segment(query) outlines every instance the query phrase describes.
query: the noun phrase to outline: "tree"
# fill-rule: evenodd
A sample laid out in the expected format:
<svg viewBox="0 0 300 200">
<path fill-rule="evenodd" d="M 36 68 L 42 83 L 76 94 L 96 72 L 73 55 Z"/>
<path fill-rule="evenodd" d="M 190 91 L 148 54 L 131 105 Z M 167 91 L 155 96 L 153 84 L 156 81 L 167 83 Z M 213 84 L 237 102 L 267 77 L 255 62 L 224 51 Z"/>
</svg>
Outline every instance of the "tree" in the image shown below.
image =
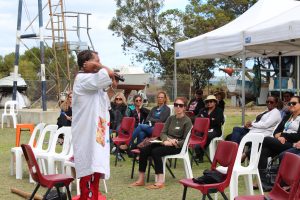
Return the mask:
<svg viewBox="0 0 300 200">
<path fill-rule="evenodd" d="M 113 33 L 124 40 L 122 46 L 125 53 L 133 53 L 137 61 L 146 63 L 145 71 L 152 73 L 157 73 L 163 75 L 169 75 L 173 73 L 174 57 L 174 42 L 183 37 L 182 27 L 182 13 L 178 10 L 174 9 L 161 12 L 164 0 L 116 0 L 117 9 L 115 17 L 110 22 L 109 29 L 115 32 Z"/>
</svg>

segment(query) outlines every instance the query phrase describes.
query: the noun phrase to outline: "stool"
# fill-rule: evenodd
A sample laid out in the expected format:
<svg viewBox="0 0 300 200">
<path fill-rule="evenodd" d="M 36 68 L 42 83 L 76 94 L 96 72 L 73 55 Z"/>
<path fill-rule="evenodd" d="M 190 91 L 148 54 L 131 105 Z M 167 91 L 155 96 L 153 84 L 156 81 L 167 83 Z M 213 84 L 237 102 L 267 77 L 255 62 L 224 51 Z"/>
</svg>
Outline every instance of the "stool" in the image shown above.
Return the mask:
<svg viewBox="0 0 300 200">
<path fill-rule="evenodd" d="M 19 147 L 20 145 L 20 140 L 21 132 L 24 131 L 30 131 L 30 135 L 31 135 L 34 129 L 34 124 L 17 124 L 16 127 L 16 147 Z M 34 145 L 35 147 L 35 144 Z"/>
</svg>

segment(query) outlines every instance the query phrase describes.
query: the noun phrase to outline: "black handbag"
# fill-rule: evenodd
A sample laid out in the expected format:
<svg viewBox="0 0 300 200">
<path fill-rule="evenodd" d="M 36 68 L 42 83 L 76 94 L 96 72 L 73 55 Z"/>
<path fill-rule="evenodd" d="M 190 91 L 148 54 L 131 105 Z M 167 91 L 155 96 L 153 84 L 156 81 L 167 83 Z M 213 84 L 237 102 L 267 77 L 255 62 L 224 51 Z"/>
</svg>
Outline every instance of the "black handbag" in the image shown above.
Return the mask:
<svg viewBox="0 0 300 200">
<path fill-rule="evenodd" d="M 273 186 L 274 186 L 276 178 L 279 168 L 279 156 L 276 156 L 270 161 L 269 162 L 266 169 L 262 170 L 260 170 L 260 176 L 262 184 L 263 190 L 266 192 L 271 191 Z"/>
<path fill-rule="evenodd" d="M 203 174 L 204 175 L 197 178 L 194 178 L 192 179 L 194 183 L 202 184 L 206 184 L 219 183 L 225 180 L 226 176 L 218 171 L 214 170 L 206 170 L 208 169 L 204 170 Z"/>
</svg>

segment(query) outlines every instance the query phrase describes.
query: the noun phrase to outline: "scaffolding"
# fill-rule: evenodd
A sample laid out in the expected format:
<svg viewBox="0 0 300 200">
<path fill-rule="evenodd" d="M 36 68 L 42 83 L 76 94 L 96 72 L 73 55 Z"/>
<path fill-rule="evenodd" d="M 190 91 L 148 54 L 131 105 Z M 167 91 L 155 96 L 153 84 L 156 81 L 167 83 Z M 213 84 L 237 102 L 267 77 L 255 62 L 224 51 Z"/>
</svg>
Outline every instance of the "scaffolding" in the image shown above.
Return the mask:
<svg viewBox="0 0 300 200">
<path fill-rule="evenodd" d="M 14 74 L 17 78 L 18 71 L 20 50 L 20 44 L 24 44 L 27 49 L 29 49 L 26 43 L 26 39 L 32 39 L 39 40 L 41 56 L 39 59 L 41 63 L 41 68 L 40 73 L 42 85 L 42 94 L 40 99 L 43 111 L 47 111 L 46 100 L 47 102 L 46 95 L 48 91 L 56 88 L 57 96 L 59 98 L 61 93 L 71 89 L 72 85 L 70 65 L 70 57 L 74 51 L 76 53 L 79 51 L 90 48 L 94 49 L 89 32 L 91 28 L 89 25 L 89 19 L 90 13 L 66 11 L 64 1 L 62 0 L 47 0 L 46 4 L 42 7 L 42 0 L 38 0 L 38 14 L 33 19 L 29 21 L 29 25 L 25 28 L 24 32 L 28 31 L 29 28 L 33 26 L 38 19 L 39 33 L 30 33 L 23 34 L 21 29 L 22 17 L 22 9 L 24 5 L 26 10 L 27 18 L 30 19 L 28 9 L 27 11 L 25 0 L 19 0 L 18 13 L 17 28 L 16 41 Z M 51 47 L 51 53 L 54 59 L 55 72 L 48 69 L 44 64 L 45 52 L 45 46 Z M 54 79 L 56 84 L 46 91 L 46 72 Z M 15 78 L 13 85 L 13 99 L 16 100 L 17 83 Z M 88 38 L 90 44 L 82 41 L 81 36 L 82 31 L 84 31 Z M 48 19 L 46 24 L 44 27 L 43 12 L 47 12 Z M 67 80 L 67 86 L 61 86 L 61 80 Z M 82 19 L 86 19 L 86 23 L 82 23 Z M 63 54 L 63 60 L 57 59 L 62 56 Z M 75 39 L 72 41 L 67 39 L 70 38 Z M 45 35 L 49 32 L 49 36 Z"/>
</svg>

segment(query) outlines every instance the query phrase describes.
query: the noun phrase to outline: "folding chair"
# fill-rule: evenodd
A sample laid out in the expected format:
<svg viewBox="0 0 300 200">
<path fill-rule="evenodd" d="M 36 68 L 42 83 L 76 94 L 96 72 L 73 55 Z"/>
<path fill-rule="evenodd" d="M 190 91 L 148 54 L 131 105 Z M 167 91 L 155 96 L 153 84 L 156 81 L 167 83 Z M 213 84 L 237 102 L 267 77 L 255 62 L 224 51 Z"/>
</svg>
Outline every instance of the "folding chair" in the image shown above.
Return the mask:
<svg viewBox="0 0 300 200">
<path fill-rule="evenodd" d="M 61 197 L 59 188 L 62 187 L 66 187 L 68 199 L 71 200 L 71 196 L 70 192 L 69 187 L 68 187 L 73 180 L 74 179 L 70 176 L 64 175 L 65 174 L 44 175 L 41 172 L 36 160 L 33 152 L 30 146 L 25 144 L 21 145 L 23 152 L 24 156 L 27 162 L 30 173 L 33 179 L 33 180 L 37 182 L 37 185 L 29 199 L 31 200 L 34 199 L 35 194 L 39 188 L 40 186 L 48 188 L 46 194 L 45 192 L 44 199 L 49 194 L 50 190 L 54 187 L 56 188 L 58 195 L 59 198 L 62 199 Z"/>
<path fill-rule="evenodd" d="M 185 200 L 186 196 L 187 188 L 190 187 L 195 189 L 200 190 L 203 195 L 202 200 L 206 200 L 207 195 L 209 199 L 213 199 L 212 198 L 209 193 L 213 193 L 220 192 L 225 200 L 229 199 L 225 195 L 224 191 L 229 185 L 231 177 L 235 159 L 237 154 L 238 145 L 236 143 L 227 141 L 222 141 L 218 144 L 215 156 L 211 166 L 211 170 L 216 170 L 217 164 L 218 164 L 224 167 L 227 167 L 227 173 L 224 175 L 225 177 L 223 181 L 219 183 L 206 184 L 202 184 L 194 183 L 192 179 L 183 179 L 179 181 L 184 187 L 184 189 L 182 199 Z"/>
<path fill-rule="evenodd" d="M 164 126 L 164 123 L 158 123 L 160 122 L 156 123 L 155 123 L 152 133 L 151 137 L 159 137 L 162 130 Z M 132 149 L 131 152 L 133 153 L 132 168 L 131 175 L 131 179 L 133 179 L 134 170 L 135 166 L 135 164 L 137 160 L 136 158 L 140 155 L 140 149 L 136 148 L 137 149 Z M 150 156 L 148 159 L 148 169 L 147 178 L 147 182 L 149 182 L 149 179 L 151 166 L 153 166 L 152 162 L 152 158 Z"/>
<path fill-rule="evenodd" d="M 126 160 L 120 152 L 120 150 L 119 146 L 122 144 L 126 144 L 128 147 L 132 139 L 132 135 L 134 130 L 135 120 L 135 118 L 133 117 L 123 117 L 120 127 L 118 131 L 118 136 L 113 138 L 112 137 L 113 142 L 116 147 L 116 151 L 115 152 L 116 156 L 115 161 L 115 166 L 117 165 L 118 157 L 119 154 L 124 161 Z"/>
<path fill-rule="evenodd" d="M 276 177 L 275 183 L 272 189 L 268 195 L 266 195 L 269 199 L 278 200 L 296 200 L 300 199 L 300 193 L 299 189 L 300 189 L 299 183 L 300 179 L 300 158 L 298 155 L 290 153 L 286 153 L 283 159 L 280 164 L 278 173 Z M 235 198 L 235 200 L 264 200 L 266 196 L 262 195 L 255 195 L 253 196 L 240 196 Z"/>
<path fill-rule="evenodd" d="M 191 167 L 194 160 L 197 165 L 198 165 L 198 162 L 195 160 L 194 149 L 196 145 L 199 145 L 200 147 L 204 152 L 209 161 L 211 162 L 211 161 L 206 151 L 205 150 L 205 146 L 207 142 L 208 132 L 210 124 L 210 119 L 208 118 L 203 118 L 197 117 L 195 119 L 189 143 L 189 148 L 193 150 L 189 150 L 189 151 L 191 155 Z"/>
</svg>

